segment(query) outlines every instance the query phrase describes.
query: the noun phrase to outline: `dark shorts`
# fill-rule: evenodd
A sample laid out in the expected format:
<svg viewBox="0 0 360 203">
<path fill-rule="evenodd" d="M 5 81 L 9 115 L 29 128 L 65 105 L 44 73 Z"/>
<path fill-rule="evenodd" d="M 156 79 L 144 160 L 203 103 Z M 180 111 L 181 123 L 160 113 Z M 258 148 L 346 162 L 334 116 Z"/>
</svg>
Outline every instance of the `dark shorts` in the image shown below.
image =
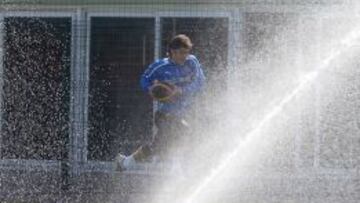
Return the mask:
<svg viewBox="0 0 360 203">
<path fill-rule="evenodd" d="M 161 157 L 163 157 L 170 153 L 169 151 L 175 148 L 179 148 L 184 139 L 188 136 L 190 131 L 190 127 L 184 118 L 177 117 L 170 114 L 166 114 L 161 112 L 156 112 L 154 120 L 157 130 L 152 139 L 151 142 L 145 145 L 144 148 L 147 149 L 149 155 L 158 155 Z"/>
</svg>

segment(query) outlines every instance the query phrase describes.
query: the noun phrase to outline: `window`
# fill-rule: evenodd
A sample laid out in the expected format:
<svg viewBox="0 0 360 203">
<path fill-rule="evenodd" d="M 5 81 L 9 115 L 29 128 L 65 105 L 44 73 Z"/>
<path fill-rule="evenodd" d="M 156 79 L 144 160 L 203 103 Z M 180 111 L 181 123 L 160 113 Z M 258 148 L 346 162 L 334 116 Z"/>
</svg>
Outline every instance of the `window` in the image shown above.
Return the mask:
<svg viewBox="0 0 360 203">
<path fill-rule="evenodd" d="M 69 135 L 69 103 L 70 73 L 71 19 L 67 18 L 8 17 L 4 19 L 4 48 L 3 85 L 1 133 L 2 144 L 1 149 L 1 157 L 4 159 L 36 159 L 57 160 L 61 159 L 64 154 Z"/>
<path fill-rule="evenodd" d="M 200 122 L 208 124 L 213 121 L 215 126 L 219 122 L 214 119 L 207 119 L 210 118 L 220 118 L 219 114 L 224 112 L 217 112 L 218 108 L 216 102 L 208 98 L 217 98 L 217 96 L 226 91 L 227 79 L 228 51 L 228 41 L 229 19 L 224 17 L 165 17 L 161 19 L 161 44 L 162 46 L 161 55 L 166 57 L 167 48 L 168 44 L 173 36 L 177 34 L 185 34 L 190 37 L 194 45 L 192 52 L 199 60 L 202 65 L 206 79 L 205 90 L 204 90 L 206 98 L 199 96 L 197 101 L 194 106 L 195 118 L 193 122 Z M 196 137 L 200 139 L 200 134 Z"/>
<path fill-rule="evenodd" d="M 120 151 L 130 153 L 145 140 L 151 139 L 152 131 L 152 101 L 141 91 L 139 80 L 142 73 L 148 64 L 152 62 L 154 58 L 154 18 L 133 18 L 111 17 L 91 17 L 90 67 L 89 102 L 88 137 L 88 159 L 93 160 L 110 160 Z"/>
</svg>

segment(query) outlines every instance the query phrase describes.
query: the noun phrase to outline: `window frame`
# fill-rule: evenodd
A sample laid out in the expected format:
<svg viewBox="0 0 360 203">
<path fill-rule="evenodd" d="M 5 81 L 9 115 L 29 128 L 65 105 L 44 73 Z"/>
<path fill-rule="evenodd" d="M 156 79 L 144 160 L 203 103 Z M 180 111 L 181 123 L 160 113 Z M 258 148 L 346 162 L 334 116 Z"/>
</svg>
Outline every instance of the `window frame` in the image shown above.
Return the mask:
<svg viewBox="0 0 360 203">
<path fill-rule="evenodd" d="M 69 18 L 71 25 L 71 30 L 70 55 L 71 59 L 70 64 L 70 91 L 69 89 L 70 98 L 73 98 L 74 94 L 73 91 L 74 77 L 73 79 L 75 53 L 74 51 L 75 45 L 74 47 L 75 38 L 74 23 L 76 19 L 76 13 L 71 11 L 8 11 L 0 13 L 0 55 L 0 75 L 3 75 L 4 65 L 3 57 L 4 57 L 3 41 L 4 39 L 4 22 L 5 18 L 10 17 L 21 17 L 58 18 Z M 0 169 L 24 170 L 25 169 L 30 171 L 35 170 L 56 171 L 60 171 L 61 161 L 55 160 L 45 160 L 23 159 L 0 159 Z M 69 146 L 73 147 L 73 137 L 75 137 L 73 129 L 73 125 L 74 123 L 73 118 L 74 104 L 72 99 L 70 99 L 69 104 L 70 105 L 69 112 L 69 120 L 70 124 L 69 129 Z M 68 149 L 70 163 L 74 161 L 73 158 L 72 149 Z M 0 77 L 0 90 L 2 93 L 3 81 L 3 77 Z M 0 111 L 0 125 L 2 122 L 2 111 Z M 2 94 L 0 94 L 0 106 L 2 103 Z M 2 137 L 0 134 L 0 148 L 2 144 Z"/>
</svg>

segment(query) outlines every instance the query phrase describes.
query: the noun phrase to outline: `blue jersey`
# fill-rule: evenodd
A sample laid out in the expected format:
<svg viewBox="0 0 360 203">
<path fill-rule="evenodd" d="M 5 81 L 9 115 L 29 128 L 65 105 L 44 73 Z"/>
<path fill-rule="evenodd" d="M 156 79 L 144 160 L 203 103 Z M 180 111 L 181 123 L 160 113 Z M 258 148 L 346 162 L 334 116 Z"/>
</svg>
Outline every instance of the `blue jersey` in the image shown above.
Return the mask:
<svg viewBox="0 0 360 203">
<path fill-rule="evenodd" d="M 180 116 L 186 111 L 191 104 L 194 96 L 201 90 L 204 83 L 205 77 L 201 65 L 197 59 L 194 55 L 189 55 L 183 65 L 177 64 L 168 58 L 161 59 L 156 61 L 147 68 L 142 76 L 140 81 L 142 89 L 146 92 L 148 92 L 150 87 L 153 85 L 154 80 L 158 80 L 160 82 L 165 82 L 176 85 L 178 87 L 182 89 L 182 93 L 176 101 L 169 103 L 162 102 L 158 102 L 157 110 L 161 112 L 168 113 L 173 115 Z"/>
</svg>

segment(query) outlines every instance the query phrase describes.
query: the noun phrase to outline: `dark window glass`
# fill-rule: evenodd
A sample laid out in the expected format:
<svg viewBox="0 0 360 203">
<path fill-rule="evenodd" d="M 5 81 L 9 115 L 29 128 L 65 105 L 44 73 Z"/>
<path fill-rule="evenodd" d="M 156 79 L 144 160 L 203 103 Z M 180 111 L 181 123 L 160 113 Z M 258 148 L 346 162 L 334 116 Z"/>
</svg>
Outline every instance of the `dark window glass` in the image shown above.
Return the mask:
<svg viewBox="0 0 360 203">
<path fill-rule="evenodd" d="M 228 30 L 229 22 L 228 18 L 202 18 L 183 17 L 179 18 L 161 18 L 161 36 L 162 42 L 161 46 L 162 56 L 165 56 L 168 48 L 168 44 L 173 36 L 179 34 L 185 34 L 190 37 L 194 45 L 192 52 L 199 60 L 202 65 L 206 78 L 206 82 L 203 94 L 200 94 L 193 106 L 194 111 L 191 111 L 192 115 L 192 122 L 195 126 L 197 122 L 203 123 L 203 125 L 215 125 L 219 123 L 216 119 L 208 119 L 219 117 L 219 112 L 216 111 L 219 105 L 215 98 L 222 98 L 221 93 L 226 92 L 228 49 Z M 196 135 L 193 139 L 194 140 L 201 135 Z"/>
<path fill-rule="evenodd" d="M 117 152 L 130 153 L 144 141 L 150 139 L 152 131 L 152 101 L 141 91 L 139 79 L 145 69 L 154 59 L 154 18 L 132 18 L 110 17 L 92 17 L 91 22 L 90 78 L 89 101 L 88 158 L 94 160 L 111 160 Z"/>
<path fill-rule="evenodd" d="M 4 79 L 2 100 L 1 151 L 1 157 L 9 159 L 17 158 L 30 159 L 60 159 L 64 156 L 66 143 L 68 143 L 69 129 L 69 98 L 70 76 L 71 18 L 44 18 L 10 17 L 5 19 L 4 54 L 4 62 L 3 79 Z"/>
</svg>

